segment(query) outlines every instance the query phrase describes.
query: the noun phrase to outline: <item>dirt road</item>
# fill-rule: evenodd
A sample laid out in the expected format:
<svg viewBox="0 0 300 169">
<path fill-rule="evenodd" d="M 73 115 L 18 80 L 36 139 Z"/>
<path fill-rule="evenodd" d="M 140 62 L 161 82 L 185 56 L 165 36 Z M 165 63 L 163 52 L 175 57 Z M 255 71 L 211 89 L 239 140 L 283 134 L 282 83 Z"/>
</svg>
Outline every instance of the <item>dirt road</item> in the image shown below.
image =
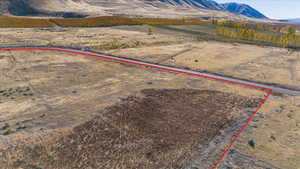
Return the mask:
<svg viewBox="0 0 300 169">
<path fill-rule="evenodd" d="M 255 82 L 243 80 L 241 80 L 237 78 L 227 77 L 224 75 L 218 75 L 202 72 L 195 71 L 191 70 L 164 65 L 153 63 L 137 60 L 128 58 L 113 56 L 105 54 L 102 54 L 91 51 L 85 51 L 74 49 L 70 49 L 51 47 L 15 47 L 13 48 L 4 48 L 0 49 L 1 50 L 5 51 L 6 50 L 42 50 L 57 51 L 70 53 L 81 54 L 89 56 L 98 57 L 112 60 L 121 62 L 130 63 L 138 65 L 146 66 L 159 69 L 165 70 L 182 73 L 199 76 L 201 77 L 213 79 L 241 85 L 253 87 L 265 90 L 272 90 L 273 92 L 292 95 L 299 96 L 300 96 L 300 91 L 296 90 L 279 87 L 274 86 Z"/>
</svg>

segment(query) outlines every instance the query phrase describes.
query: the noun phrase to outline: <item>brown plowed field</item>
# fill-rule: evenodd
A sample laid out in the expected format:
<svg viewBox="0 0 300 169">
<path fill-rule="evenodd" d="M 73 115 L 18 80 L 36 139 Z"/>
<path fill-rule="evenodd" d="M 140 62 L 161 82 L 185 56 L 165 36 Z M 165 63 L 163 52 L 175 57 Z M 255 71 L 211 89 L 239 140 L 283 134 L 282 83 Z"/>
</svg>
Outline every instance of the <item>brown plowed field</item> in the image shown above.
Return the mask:
<svg viewBox="0 0 300 169">
<path fill-rule="evenodd" d="M 8 168 L 20 167 L 22 168 L 31 167 L 47 169 L 57 168 L 61 169 L 82 168 L 126 168 L 153 169 L 167 167 L 173 167 L 178 168 L 191 158 L 194 152 L 199 145 L 208 143 L 214 136 L 218 135 L 220 130 L 225 127 L 228 127 L 233 119 L 230 113 L 234 110 L 239 110 L 247 108 L 255 108 L 260 100 L 214 91 L 187 89 L 144 89 L 141 96 L 131 96 L 112 106 L 98 112 L 96 117 L 74 128 L 71 133 L 63 137 L 56 142 L 49 145 L 44 143 L 44 144 L 33 146 L 26 146 L 19 149 L 18 160 L 7 163 Z M 8 159 L 12 153 L 4 153 L 1 159 Z"/>
</svg>

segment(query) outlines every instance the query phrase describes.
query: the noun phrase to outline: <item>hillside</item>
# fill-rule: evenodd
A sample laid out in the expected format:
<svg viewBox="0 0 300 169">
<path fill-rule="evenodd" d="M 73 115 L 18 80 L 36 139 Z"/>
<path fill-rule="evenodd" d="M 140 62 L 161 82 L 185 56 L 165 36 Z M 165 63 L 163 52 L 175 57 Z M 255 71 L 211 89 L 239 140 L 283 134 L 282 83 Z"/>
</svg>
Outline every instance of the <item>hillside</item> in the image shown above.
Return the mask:
<svg viewBox="0 0 300 169">
<path fill-rule="evenodd" d="M 4 15 L 2 14 L 9 12 L 7 11 L 8 7 L 8 1 L 0 1 L 0 15 Z"/>
<path fill-rule="evenodd" d="M 223 5 L 211 0 L 109 0 L 111 1 L 103 0 L 33 0 L 2 0 L 0 3 L 0 14 L 4 15 L 25 16 L 44 16 L 67 17 L 103 16 L 104 15 L 108 16 L 113 15 L 120 15 L 138 17 L 164 17 L 173 18 L 186 16 L 186 17 L 209 18 L 240 20 L 252 20 L 247 17 L 255 17 L 248 13 L 246 14 L 233 11 L 233 13 L 226 11 Z M 246 15 L 246 17 L 241 15 Z"/>
<path fill-rule="evenodd" d="M 205 8 L 215 10 L 223 10 L 223 6 L 214 1 L 210 0 L 159 0 L 159 1 L 173 5 L 186 6 L 194 8 Z"/>
<path fill-rule="evenodd" d="M 157 70 L 153 68 L 136 66 L 127 63 L 115 62 L 104 59 L 68 53 L 42 50 L 25 51 L 2 51 L 0 57 L 0 113 L 0 141 L 0 169 L 52 169 L 89 168 L 102 169 L 121 168 L 155 169 L 159 168 L 192 169 L 209 169 L 243 125 L 247 118 L 255 111 L 253 99 L 264 98 L 264 91 L 204 78 Z M 155 27 L 153 34 L 149 35 L 149 25 L 126 26 L 113 27 L 36 29 L 32 28 L 21 29 L 11 28 L 0 29 L 0 46 L 62 46 L 79 47 L 85 50 L 92 49 L 102 53 L 150 62 L 225 75 L 280 86 L 300 87 L 299 52 L 286 49 L 237 43 L 225 43 L 203 40 L 195 37 L 204 38 L 203 31 L 211 31 L 211 25 L 178 25 L 168 26 L 174 30 Z M 300 97 L 287 95 L 274 92 L 239 138 L 219 168 L 226 169 L 238 167 L 244 169 L 298 169 L 300 165 L 299 135 L 294 134 L 300 132 L 298 124 L 300 120 Z M 256 143 L 254 148 L 249 142 Z"/>
<path fill-rule="evenodd" d="M 227 3 L 223 4 L 224 9 L 230 12 L 243 15 L 245 16 L 257 18 L 263 19 L 267 19 L 267 17 L 255 9 L 250 6 L 245 4 L 233 3 Z"/>
</svg>

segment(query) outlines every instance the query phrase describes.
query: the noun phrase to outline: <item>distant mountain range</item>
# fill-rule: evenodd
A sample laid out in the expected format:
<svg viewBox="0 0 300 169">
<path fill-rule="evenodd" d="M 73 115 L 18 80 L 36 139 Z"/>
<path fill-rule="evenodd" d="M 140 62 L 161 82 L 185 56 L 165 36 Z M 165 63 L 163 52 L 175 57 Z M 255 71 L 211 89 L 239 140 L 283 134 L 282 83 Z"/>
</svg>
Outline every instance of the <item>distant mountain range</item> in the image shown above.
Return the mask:
<svg viewBox="0 0 300 169">
<path fill-rule="evenodd" d="M 221 5 L 225 8 L 224 9 L 230 12 L 243 15 L 249 17 L 257 18 L 262 19 L 267 19 L 267 17 L 255 9 L 250 6 L 246 4 L 232 3 L 226 3 Z"/>
<path fill-rule="evenodd" d="M 293 19 L 287 19 L 281 20 L 279 21 L 287 22 L 300 23 L 300 18 L 295 18 Z"/>
<path fill-rule="evenodd" d="M 212 0 L 0 0 L 0 15 L 32 16 L 49 16 L 72 17 L 82 17 L 92 15 L 125 15 L 134 16 L 167 17 L 190 16 L 195 16 L 211 18 L 214 17 L 218 18 L 241 19 L 253 18 L 260 19 L 268 19 L 264 15 L 248 5 L 244 4 L 232 3 L 220 4 Z"/>
<path fill-rule="evenodd" d="M 221 10 L 231 12 L 231 13 L 243 15 L 249 17 L 261 19 L 267 19 L 267 17 L 255 9 L 250 6 L 246 4 L 236 3 L 228 3 L 220 4 L 212 0 L 160 0 L 161 2 L 168 3 L 175 5 L 183 5 L 199 8 L 204 8 L 214 10 Z"/>
</svg>

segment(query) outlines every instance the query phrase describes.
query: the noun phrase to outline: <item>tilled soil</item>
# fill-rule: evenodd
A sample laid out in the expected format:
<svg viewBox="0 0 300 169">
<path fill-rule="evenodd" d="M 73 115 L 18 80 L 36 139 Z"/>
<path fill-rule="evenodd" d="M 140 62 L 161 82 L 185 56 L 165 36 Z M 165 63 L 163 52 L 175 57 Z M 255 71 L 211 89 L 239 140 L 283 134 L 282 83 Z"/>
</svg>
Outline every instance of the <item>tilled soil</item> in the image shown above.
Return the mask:
<svg viewBox="0 0 300 169">
<path fill-rule="evenodd" d="M 57 168 L 61 169 L 88 168 L 110 168 L 108 169 L 121 168 L 127 169 L 134 168 L 142 169 L 171 168 L 179 168 L 192 157 L 194 152 L 199 145 L 208 143 L 214 136 L 218 135 L 220 130 L 229 125 L 235 118 L 233 112 L 237 113 L 246 108 L 252 108 L 257 106 L 259 99 L 252 99 L 245 97 L 215 91 L 186 89 L 146 89 L 141 91 L 142 96 L 132 96 L 125 99 L 119 103 L 104 110 L 99 111 L 98 116 L 74 128 L 71 134 L 66 135 L 53 144 L 47 144 L 47 138 L 44 138 L 44 143 L 42 144 L 18 147 L 0 154 L 0 163 L 4 164 L 1 168 L 39 168 L 48 169 Z"/>
</svg>

